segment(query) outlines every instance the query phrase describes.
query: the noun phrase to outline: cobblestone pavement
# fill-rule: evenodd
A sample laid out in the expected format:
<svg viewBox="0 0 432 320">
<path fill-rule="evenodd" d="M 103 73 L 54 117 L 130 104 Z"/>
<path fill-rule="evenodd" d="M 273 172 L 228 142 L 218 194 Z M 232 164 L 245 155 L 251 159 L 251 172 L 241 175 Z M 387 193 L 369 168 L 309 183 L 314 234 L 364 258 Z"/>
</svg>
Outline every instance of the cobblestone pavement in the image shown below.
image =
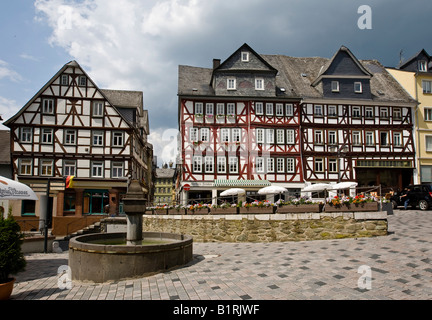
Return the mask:
<svg viewBox="0 0 432 320">
<path fill-rule="evenodd" d="M 383 300 L 432 299 L 432 211 L 395 210 L 394 214 L 389 216 L 389 235 L 384 237 L 351 239 L 273 243 L 194 243 L 194 261 L 185 267 L 144 278 L 101 284 L 87 284 L 73 283 L 71 289 L 61 290 L 58 285 L 58 267 L 68 264 L 68 253 L 54 254 L 34 254 L 26 256 L 28 266 L 25 271 L 17 275 L 12 300 L 216 300 L 315 300 L 319 299 L 342 300 L 348 299 L 352 300 L 375 299 Z M 370 282 L 366 277 L 371 274 Z"/>
</svg>

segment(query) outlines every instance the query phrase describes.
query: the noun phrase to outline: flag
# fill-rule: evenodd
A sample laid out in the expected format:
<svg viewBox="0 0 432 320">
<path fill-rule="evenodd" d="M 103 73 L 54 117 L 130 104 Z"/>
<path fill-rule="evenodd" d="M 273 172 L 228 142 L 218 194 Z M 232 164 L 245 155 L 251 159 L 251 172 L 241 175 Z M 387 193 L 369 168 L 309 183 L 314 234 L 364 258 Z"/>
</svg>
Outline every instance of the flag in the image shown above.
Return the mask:
<svg viewBox="0 0 432 320">
<path fill-rule="evenodd" d="M 66 189 L 71 188 L 73 188 L 73 180 L 75 176 L 67 176 L 66 181 Z"/>
</svg>

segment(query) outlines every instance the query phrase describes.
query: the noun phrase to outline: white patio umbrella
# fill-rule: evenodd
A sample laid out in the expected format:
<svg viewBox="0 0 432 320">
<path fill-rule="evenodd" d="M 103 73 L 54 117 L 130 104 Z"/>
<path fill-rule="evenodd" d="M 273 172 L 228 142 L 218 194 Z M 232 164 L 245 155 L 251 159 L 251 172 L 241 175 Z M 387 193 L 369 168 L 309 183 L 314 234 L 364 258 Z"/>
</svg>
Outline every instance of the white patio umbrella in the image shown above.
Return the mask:
<svg viewBox="0 0 432 320">
<path fill-rule="evenodd" d="M 333 187 L 329 184 L 319 183 L 315 184 L 313 184 L 304 188 L 302 191 L 306 192 L 317 191 L 322 191 L 327 190 L 332 188 Z"/>
<path fill-rule="evenodd" d="M 286 188 L 278 186 L 268 186 L 263 188 L 258 191 L 258 194 L 263 195 L 273 194 L 277 194 L 284 193 L 288 191 Z"/>
<path fill-rule="evenodd" d="M 38 198 L 32 189 L 28 186 L 22 183 L 0 176 L 0 200 L 38 200 Z"/>
<path fill-rule="evenodd" d="M 224 196 L 230 196 L 234 195 L 245 194 L 246 191 L 244 189 L 238 188 L 232 188 L 224 191 L 219 195 Z"/>
<path fill-rule="evenodd" d="M 331 185 L 331 189 L 336 190 L 340 190 L 353 188 L 357 186 L 359 184 L 355 182 L 342 182 L 340 183 L 336 183 L 338 184 Z"/>
</svg>

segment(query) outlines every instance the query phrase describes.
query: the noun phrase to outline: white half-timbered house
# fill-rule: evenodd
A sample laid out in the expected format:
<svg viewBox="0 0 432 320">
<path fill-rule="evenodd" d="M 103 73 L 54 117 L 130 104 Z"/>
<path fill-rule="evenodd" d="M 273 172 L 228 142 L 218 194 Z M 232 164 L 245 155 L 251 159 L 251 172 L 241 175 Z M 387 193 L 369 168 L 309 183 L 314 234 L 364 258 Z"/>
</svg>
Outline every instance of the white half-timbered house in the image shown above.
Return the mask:
<svg viewBox="0 0 432 320">
<path fill-rule="evenodd" d="M 143 92 L 131 91 L 101 90 L 97 86 L 76 61 L 72 61 L 61 68 L 57 74 L 14 116 L 4 123 L 11 129 L 11 148 L 14 177 L 32 187 L 42 199 L 48 189 L 54 216 L 66 216 L 99 215 L 105 213 L 115 214 L 122 211 L 122 196 L 126 193 L 129 179 L 137 179 L 143 182 L 143 190 L 148 193 L 151 184 L 149 172 L 148 158 L 153 156 L 146 139 L 149 132 L 148 114 L 143 108 Z M 44 211 L 42 201 L 30 204 L 23 200 L 23 205 L 14 207 L 16 215 L 37 215 Z M 65 179 L 69 176 L 74 176 L 70 188 L 66 188 Z"/>
<path fill-rule="evenodd" d="M 278 71 L 245 43 L 222 63 L 218 59 L 213 60 L 213 69 L 184 66 L 179 66 L 179 110 L 180 150 L 182 170 L 181 177 L 181 186 L 190 185 L 190 191 L 183 191 L 183 200 L 192 199 L 202 199 L 208 202 L 214 202 L 221 192 L 231 187 L 245 188 L 248 196 L 254 199 L 259 198 L 257 191 L 264 186 L 273 185 L 283 186 L 294 192 L 298 192 L 303 185 L 300 146 L 300 118 L 299 99 L 293 93 L 286 80 L 278 75 Z"/>
</svg>

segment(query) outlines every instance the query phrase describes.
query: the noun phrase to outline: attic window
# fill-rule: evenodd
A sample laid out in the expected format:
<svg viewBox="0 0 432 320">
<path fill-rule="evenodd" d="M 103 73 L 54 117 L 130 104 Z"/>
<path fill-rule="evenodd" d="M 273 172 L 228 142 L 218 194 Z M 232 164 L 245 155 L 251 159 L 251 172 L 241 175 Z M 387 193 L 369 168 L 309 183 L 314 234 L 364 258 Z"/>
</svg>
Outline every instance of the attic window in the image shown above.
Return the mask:
<svg viewBox="0 0 432 320">
<path fill-rule="evenodd" d="M 362 83 L 360 82 L 355 82 L 354 85 L 354 92 L 357 93 L 362 93 Z"/>
<path fill-rule="evenodd" d="M 332 92 L 339 92 L 339 81 L 332 81 L 331 84 L 331 88 Z"/>
<path fill-rule="evenodd" d="M 84 76 L 79 76 L 78 83 L 79 86 L 85 87 L 87 84 L 87 78 Z"/>
<path fill-rule="evenodd" d="M 427 62 L 423 60 L 421 61 L 419 61 L 418 64 L 418 68 L 420 72 L 427 72 Z"/>
<path fill-rule="evenodd" d="M 249 62 L 249 52 L 241 52 L 241 61 L 244 62 Z"/>
</svg>

